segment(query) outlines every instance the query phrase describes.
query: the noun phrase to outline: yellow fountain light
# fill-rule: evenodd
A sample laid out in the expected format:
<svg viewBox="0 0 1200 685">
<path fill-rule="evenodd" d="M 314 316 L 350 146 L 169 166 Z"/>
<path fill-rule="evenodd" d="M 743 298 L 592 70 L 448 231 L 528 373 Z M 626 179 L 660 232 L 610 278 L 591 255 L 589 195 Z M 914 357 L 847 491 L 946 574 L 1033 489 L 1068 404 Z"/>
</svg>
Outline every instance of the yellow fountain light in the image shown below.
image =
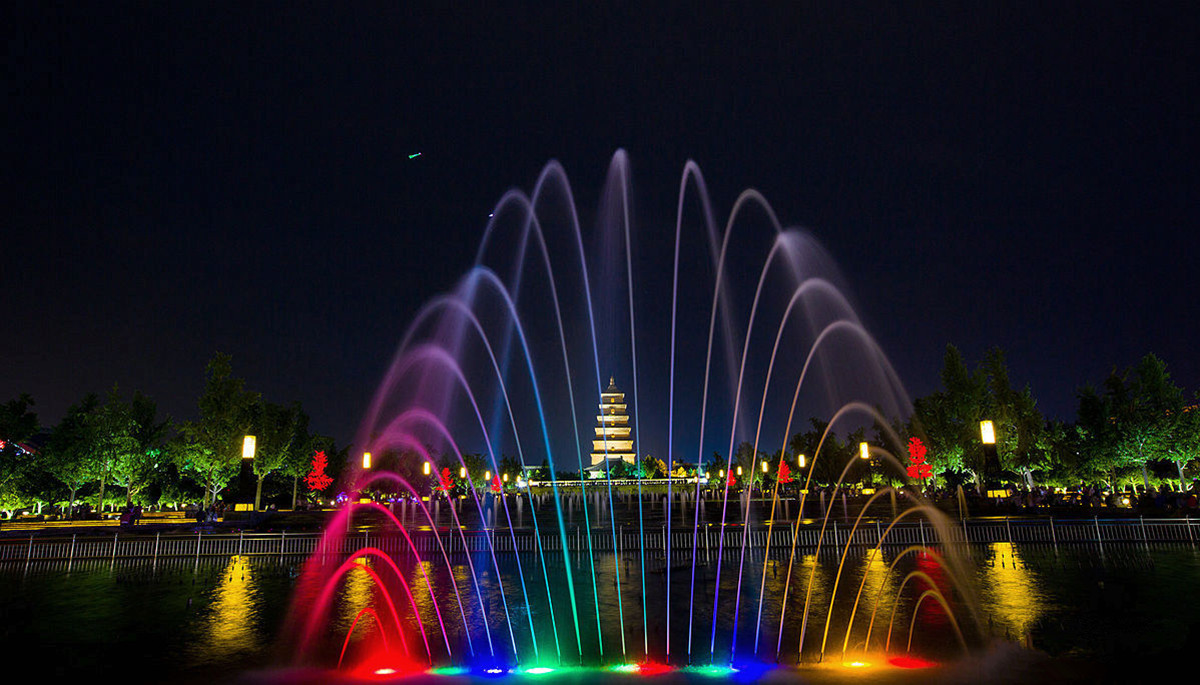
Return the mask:
<svg viewBox="0 0 1200 685">
<path fill-rule="evenodd" d="M 994 423 L 990 420 L 985 420 L 980 423 L 982 443 L 988 445 L 994 445 L 996 441 L 995 438 Z"/>
<path fill-rule="evenodd" d="M 256 437 L 252 435 L 246 435 L 244 437 L 242 449 L 242 459 L 252 459 L 255 457 L 256 449 Z"/>
<path fill-rule="evenodd" d="M 372 456 L 370 452 L 364 452 L 362 456 L 362 469 L 370 469 L 372 462 Z"/>
<path fill-rule="evenodd" d="M 872 495 L 876 492 L 875 488 L 868 487 L 863 489 L 862 487 L 861 494 L 866 495 Z"/>
<path fill-rule="evenodd" d="M 870 447 L 869 443 L 865 442 L 860 442 L 859 448 L 860 458 L 866 460 L 870 460 Z"/>
</svg>

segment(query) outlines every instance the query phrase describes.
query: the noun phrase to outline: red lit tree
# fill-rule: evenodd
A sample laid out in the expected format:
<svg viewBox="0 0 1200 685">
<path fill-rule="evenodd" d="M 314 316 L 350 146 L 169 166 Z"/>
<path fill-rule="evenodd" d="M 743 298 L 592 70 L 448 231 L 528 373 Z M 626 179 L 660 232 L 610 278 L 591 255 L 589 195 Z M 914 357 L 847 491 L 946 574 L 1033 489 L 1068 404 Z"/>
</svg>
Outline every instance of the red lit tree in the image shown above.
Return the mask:
<svg viewBox="0 0 1200 685">
<path fill-rule="evenodd" d="M 305 480 L 310 491 L 322 491 L 328 487 L 334 480 L 324 472 L 328 465 L 327 457 L 324 451 L 316 451 L 313 457 L 312 464 L 312 469 L 306 477 Z"/>
<path fill-rule="evenodd" d="M 498 494 L 503 491 L 503 486 L 499 475 L 495 475 L 497 476 L 493 476 L 491 483 L 491 488 L 492 492 Z"/>
<path fill-rule="evenodd" d="M 439 475 L 439 488 L 448 494 L 453 487 L 453 478 L 449 468 L 443 468 Z"/>
<path fill-rule="evenodd" d="M 912 437 L 908 444 L 911 465 L 907 469 L 908 476 L 918 480 L 922 480 L 932 476 L 932 470 L 930 465 L 925 461 L 927 449 L 919 437 Z"/>
<path fill-rule="evenodd" d="M 789 483 L 793 481 L 790 469 L 786 462 L 781 461 L 778 473 L 778 483 Z"/>
</svg>

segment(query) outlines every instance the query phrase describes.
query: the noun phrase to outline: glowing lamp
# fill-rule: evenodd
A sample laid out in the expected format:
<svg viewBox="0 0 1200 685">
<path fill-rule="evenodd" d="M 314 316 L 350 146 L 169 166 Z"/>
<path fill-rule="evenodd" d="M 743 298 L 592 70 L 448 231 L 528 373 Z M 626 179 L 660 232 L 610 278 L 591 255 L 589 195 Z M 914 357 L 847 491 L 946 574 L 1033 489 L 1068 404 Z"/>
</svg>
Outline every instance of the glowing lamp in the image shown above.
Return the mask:
<svg viewBox="0 0 1200 685">
<path fill-rule="evenodd" d="M 372 457 L 370 452 L 364 452 L 362 458 L 362 465 L 363 469 L 371 469 L 371 461 Z"/>
<path fill-rule="evenodd" d="M 491 474 L 490 470 L 485 470 L 485 474 L 484 477 L 485 481 L 490 481 L 491 479 Z"/>
<path fill-rule="evenodd" d="M 724 478 L 725 476 L 725 472 L 722 468 L 720 471 L 719 469 L 719 476 L 720 478 Z"/>
<path fill-rule="evenodd" d="M 769 472 L 769 467 L 768 463 L 764 461 L 761 465 L 762 470 L 764 474 Z"/>
<path fill-rule="evenodd" d="M 805 468 L 806 464 L 806 459 L 805 454 L 801 453 L 798 458 L 798 464 L 800 468 Z"/>
<path fill-rule="evenodd" d="M 467 471 L 465 467 L 464 465 L 464 467 L 460 467 L 459 474 L 459 478 L 464 480 L 467 476 Z"/>
<path fill-rule="evenodd" d="M 423 474 L 427 476 L 431 474 L 431 465 L 428 461 L 423 464 Z"/>
<path fill-rule="evenodd" d="M 982 443 L 988 445 L 994 445 L 996 441 L 995 440 L 994 423 L 989 420 L 983 420 L 980 424 Z"/>
<path fill-rule="evenodd" d="M 255 457 L 256 449 L 256 437 L 252 435 L 246 435 L 244 437 L 242 449 L 242 459 L 252 459 Z"/>
<path fill-rule="evenodd" d="M 502 480 L 503 482 L 507 483 L 509 479 L 509 477 L 507 473 L 505 473 L 504 475 L 503 473 Z"/>
<path fill-rule="evenodd" d="M 740 476 L 743 474 L 743 469 L 741 465 L 740 464 L 737 468 L 737 475 Z"/>
<path fill-rule="evenodd" d="M 860 442 L 859 448 L 860 458 L 865 460 L 869 460 L 870 456 L 870 448 L 869 443 L 865 442 Z"/>
</svg>

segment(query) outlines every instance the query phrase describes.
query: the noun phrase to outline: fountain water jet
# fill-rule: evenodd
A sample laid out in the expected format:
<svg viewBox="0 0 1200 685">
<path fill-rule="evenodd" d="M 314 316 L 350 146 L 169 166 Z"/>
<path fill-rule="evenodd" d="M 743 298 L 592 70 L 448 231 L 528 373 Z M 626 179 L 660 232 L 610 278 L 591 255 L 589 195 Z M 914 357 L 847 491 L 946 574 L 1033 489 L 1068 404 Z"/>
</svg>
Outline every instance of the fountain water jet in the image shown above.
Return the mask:
<svg viewBox="0 0 1200 685">
<path fill-rule="evenodd" d="M 498 477 L 506 449 L 514 449 L 522 469 L 516 481 L 528 484 L 528 467 L 543 459 L 547 493 L 523 486 L 515 491 L 516 520 L 502 485 L 482 497 L 473 481 L 466 484 L 475 511 L 447 499 L 479 607 L 472 617 L 458 592 L 456 562 L 438 534 L 437 519 L 421 501 L 429 484 L 396 477 L 427 518 L 439 554 L 460 609 L 461 629 L 445 626 L 428 573 L 424 584 L 442 626 L 447 660 L 461 638 L 472 655 L 471 632 L 484 630 L 493 659 L 540 661 L 539 637 L 552 637 L 559 662 L 612 659 L 619 638 L 621 659 L 670 662 L 684 632 L 689 663 L 697 624 L 710 631 L 709 664 L 738 659 L 744 573 L 758 573 L 756 549 L 763 549 L 757 604 L 752 656 L 757 658 L 764 613 L 780 616 L 775 660 L 779 660 L 785 629 L 799 625 L 798 657 L 803 655 L 819 560 L 833 506 L 821 491 L 821 526 L 815 531 L 801 520 L 818 466 L 838 472 L 821 450 L 839 418 L 864 417 L 900 446 L 889 422 L 912 411 L 894 370 L 845 297 L 836 269 L 810 234 L 782 226 L 765 197 L 751 189 L 740 194 L 720 232 L 703 177 L 693 161 L 685 164 L 677 202 L 669 320 L 644 314 L 651 270 L 636 269 L 627 157 L 622 150 L 613 157 L 603 198 L 611 209 L 600 221 L 600 236 L 623 246 L 629 357 L 601 359 L 597 313 L 618 309 L 619 297 L 602 306 L 609 287 L 591 273 L 620 273 L 589 262 L 571 187 L 560 164 L 544 167 L 530 197 L 517 190 L 506 192 L 488 220 L 475 261 L 451 293 L 428 301 L 407 331 L 371 403 L 359 434 L 359 445 L 378 450 L 401 448 L 432 462 L 443 449 L 465 470 L 473 448 Z M 601 365 L 624 365 L 633 383 L 635 456 L 665 441 L 667 473 L 661 512 L 654 502 L 663 491 L 646 488 L 644 473 L 621 485 L 604 446 L 603 482 L 587 482 L 578 410 L 590 403 L 590 377 L 601 396 Z M 776 479 L 768 505 L 754 497 L 761 436 L 783 428 L 779 462 L 786 460 L 794 417 L 821 398 L 800 391 L 812 374 L 824 381 L 832 419 L 821 435 L 794 515 Z M 789 597 L 801 535 L 816 533 L 815 550 L 798 621 L 789 619 Z M 821 643 L 823 655 L 851 542 L 885 488 L 863 504 L 837 560 Z M 691 242 L 683 217 L 690 190 L 702 212 L 698 248 L 712 273 L 680 270 Z M 707 487 L 705 449 L 728 428 L 722 492 Z M 635 573 L 641 586 L 642 641 L 629 640 L 624 589 Z M 740 479 L 740 524 L 728 512 L 739 435 L 747 442 L 750 473 Z M 687 529 L 690 512 L 690 579 L 675 582 L 676 525 Z M 853 353 L 864 388 L 846 391 L 830 360 Z M 736 273 L 759 274 L 746 320 L 739 320 Z M 561 642 L 555 612 L 565 600 L 572 610 L 575 654 Z M 696 447 L 696 473 L 678 493 L 677 452 Z M 782 582 L 767 583 L 773 543 L 791 548 Z M 395 519 L 416 565 L 426 574 L 417 538 L 427 533 Z M 558 467 L 569 463 L 572 448 L 583 478 L 562 490 Z M 545 592 L 530 593 L 523 553 L 533 553 Z M 779 319 L 764 374 L 760 323 Z M 490 619 L 502 616 L 512 652 L 492 645 Z M 660 364 L 644 341 L 656 336 L 655 323 L 670 344 Z M 767 243 L 740 227 L 759 212 L 765 220 Z M 887 449 L 872 450 L 900 480 L 906 471 Z M 850 519 L 844 485 L 852 460 L 831 485 Z M 712 591 L 712 617 L 696 615 L 697 593 Z M 481 546 L 470 550 L 465 533 L 477 512 Z M 793 375 L 797 380 L 790 401 L 771 392 Z M 647 575 L 663 573 L 662 598 L 648 592 Z M 735 543 L 738 547 L 737 576 L 722 571 Z M 483 594 L 491 572 L 499 605 L 490 607 Z M 707 328 L 687 304 L 707 301 Z M 372 474 L 355 484 L 364 491 L 388 480 Z M 720 494 L 720 517 L 714 521 L 705 503 Z M 595 643 L 585 618 L 590 600 L 595 610 Z M 491 557 L 477 574 L 473 550 Z M 665 426 L 651 410 L 659 401 L 666 406 Z M 684 613 L 677 594 L 687 600 L 686 632 L 677 625 Z M 550 209 L 558 201 L 565 219 L 557 224 Z M 495 259 L 515 246 L 511 260 L 497 266 Z M 757 416 L 750 414 L 752 398 L 761 391 Z M 734 524 L 743 526 L 739 537 L 725 540 Z M 725 370 L 729 389 L 713 381 Z M 663 624 L 661 645 L 649 637 Z M 774 295 L 785 295 L 786 306 L 778 310 Z M 542 538 L 543 522 L 558 533 Z M 703 298 L 690 295 L 698 278 Z M 707 335 L 705 347 L 686 344 Z M 906 513 L 893 514 L 889 531 Z M 340 541 L 333 555 L 344 564 Z M 766 531 L 752 527 L 761 515 Z M 577 595 L 576 582 L 592 586 Z M 834 345 L 844 335 L 853 345 Z"/>
</svg>

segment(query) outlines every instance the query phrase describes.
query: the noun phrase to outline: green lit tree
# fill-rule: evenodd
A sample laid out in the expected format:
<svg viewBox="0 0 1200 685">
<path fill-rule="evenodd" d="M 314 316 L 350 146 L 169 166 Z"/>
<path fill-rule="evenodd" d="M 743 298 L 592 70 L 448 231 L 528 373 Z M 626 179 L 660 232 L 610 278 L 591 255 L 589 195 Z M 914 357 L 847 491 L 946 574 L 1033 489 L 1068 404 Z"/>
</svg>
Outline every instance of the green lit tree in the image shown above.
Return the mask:
<svg viewBox="0 0 1200 685">
<path fill-rule="evenodd" d="M 113 482 L 126 490 L 126 506 L 131 506 L 134 500 L 155 482 L 167 461 L 165 446 L 167 435 L 170 428 L 170 418 L 159 418 L 156 402 L 137 391 L 126 407 L 127 430 L 132 442 L 127 450 L 118 452 L 112 464 L 111 473 Z"/>
<path fill-rule="evenodd" d="M 1141 468 L 1144 488 L 1149 489 L 1148 461 L 1167 458 L 1174 423 L 1184 407 L 1182 391 L 1171 380 L 1164 362 L 1152 354 L 1148 354 L 1123 374 L 1112 373 L 1106 383 L 1108 405 L 1112 412 L 1118 457 L 1123 462 Z"/>
<path fill-rule="evenodd" d="M 249 432 L 254 420 L 254 408 L 259 400 L 259 394 L 244 389 L 244 379 L 232 376 L 231 357 L 219 353 L 207 364 L 205 388 L 199 399 L 199 420 L 185 423 L 182 427 L 183 440 L 176 455 L 180 468 L 194 477 L 204 488 L 204 505 L 214 502 L 219 494 L 239 472 L 242 438 Z"/>
<path fill-rule="evenodd" d="M 1200 459 L 1200 393 L 1193 400 L 1192 404 L 1183 408 L 1172 416 L 1169 438 L 1167 442 L 1166 456 L 1174 462 L 1178 471 L 1181 491 L 1187 491 L 1188 485 L 1184 471 L 1189 464 Z"/>
<path fill-rule="evenodd" d="M 310 437 L 308 431 L 309 419 L 298 402 L 285 406 L 264 402 L 257 405 L 254 431 L 257 438 L 257 451 L 252 463 L 253 471 L 256 477 L 255 510 L 260 510 L 263 482 L 271 474 L 304 461 L 309 454 Z"/>
<path fill-rule="evenodd" d="M 16 398 L 0 406 L 0 507 L 10 516 L 14 510 L 22 507 L 32 496 L 29 486 L 29 478 L 34 475 L 34 461 L 18 447 L 17 443 L 26 441 L 38 432 L 38 417 L 32 409 L 35 401 L 27 394 L 22 394 Z"/>
<path fill-rule="evenodd" d="M 78 403 L 70 407 L 62 420 L 54 427 L 40 456 L 39 466 L 61 482 L 67 492 L 63 515 L 71 518 L 76 497 L 80 490 L 94 481 L 96 471 L 94 447 L 95 422 L 93 416 L 100 406 L 98 396 L 89 393 Z"/>
<path fill-rule="evenodd" d="M 115 470 L 122 464 L 140 464 L 134 470 L 142 471 L 144 455 L 140 454 L 134 435 L 135 427 L 131 406 L 121 398 L 118 387 L 114 385 L 103 404 L 90 414 L 93 459 L 89 460 L 91 466 L 93 479 L 99 482 L 97 498 L 97 509 L 103 512 L 106 486 L 113 479 Z"/>
</svg>

